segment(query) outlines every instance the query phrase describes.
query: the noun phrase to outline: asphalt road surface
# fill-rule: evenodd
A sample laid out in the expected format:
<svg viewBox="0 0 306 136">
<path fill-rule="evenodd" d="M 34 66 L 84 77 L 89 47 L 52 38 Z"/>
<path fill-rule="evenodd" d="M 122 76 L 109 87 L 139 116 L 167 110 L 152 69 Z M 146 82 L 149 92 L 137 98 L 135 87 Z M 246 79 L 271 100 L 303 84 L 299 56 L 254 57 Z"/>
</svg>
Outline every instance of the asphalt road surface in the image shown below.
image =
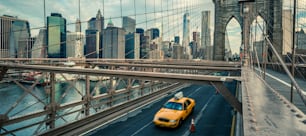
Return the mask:
<svg viewBox="0 0 306 136">
<path fill-rule="evenodd" d="M 90 132 L 85 135 L 96 136 L 185 136 L 189 135 L 214 136 L 216 135 L 221 136 L 226 136 L 230 135 L 232 123 L 232 108 L 219 93 L 216 94 L 215 90 L 212 86 L 208 85 L 192 85 L 178 91 L 183 91 L 185 97 L 189 97 L 195 99 L 196 103 L 196 106 L 193 113 L 184 121 L 181 127 L 174 129 L 156 127 L 152 121 L 156 112 L 160 109 L 162 105 L 170 99 L 174 95 L 172 94 L 167 96 L 141 109 L 127 115 L 109 124 Z M 236 89 L 235 82 L 231 83 L 227 83 L 226 85 L 234 95 Z M 192 117 L 195 121 L 195 126 L 196 130 L 191 134 L 189 130 Z"/>
</svg>

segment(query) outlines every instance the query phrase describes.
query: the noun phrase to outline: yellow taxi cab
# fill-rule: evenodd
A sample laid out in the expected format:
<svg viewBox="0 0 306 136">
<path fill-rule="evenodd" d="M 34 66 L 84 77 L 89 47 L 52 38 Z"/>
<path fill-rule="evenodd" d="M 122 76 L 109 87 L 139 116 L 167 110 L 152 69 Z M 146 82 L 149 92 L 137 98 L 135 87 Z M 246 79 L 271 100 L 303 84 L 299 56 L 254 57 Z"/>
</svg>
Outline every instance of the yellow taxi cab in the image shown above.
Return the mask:
<svg viewBox="0 0 306 136">
<path fill-rule="evenodd" d="M 195 105 L 195 100 L 191 99 L 192 98 L 183 97 L 183 93 L 181 92 L 180 92 L 176 94 L 175 93 L 174 97 L 164 104 L 162 108 L 155 114 L 153 121 L 156 126 L 163 127 L 175 128 L 181 125 L 184 120 L 191 114 L 194 109 Z"/>
</svg>

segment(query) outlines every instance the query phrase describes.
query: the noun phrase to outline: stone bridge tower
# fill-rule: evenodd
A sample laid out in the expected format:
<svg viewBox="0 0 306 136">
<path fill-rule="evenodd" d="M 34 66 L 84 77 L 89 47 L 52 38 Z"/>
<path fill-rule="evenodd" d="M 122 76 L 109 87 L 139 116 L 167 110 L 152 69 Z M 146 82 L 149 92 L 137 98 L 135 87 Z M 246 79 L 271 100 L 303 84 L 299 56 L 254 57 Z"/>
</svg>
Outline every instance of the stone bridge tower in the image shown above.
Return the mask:
<svg viewBox="0 0 306 136">
<path fill-rule="evenodd" d="M 214 40 L 214 51 L 213 60 L 224 60 L 225 52 L 225 35 L 226 27 L 232 18 L 236 19 L 240 25 L 242 32 L 242 43 L 238 46 L 244 45 L 245 49 L 249 50 L 250 29 L 251 23 L 255 20 L 257 16 L 261 16 L 266 24 L 266 34 L 270 37 L 271 41 L 279 53 L 281 53 L 283 48 L 282 40 L 283 36 L 282 25 L 282 0 L 213 0 L 215 7 L 215 17 Z M 251 2 L 245 2 L 247 1 L 253 1 Z"/>
</svg>

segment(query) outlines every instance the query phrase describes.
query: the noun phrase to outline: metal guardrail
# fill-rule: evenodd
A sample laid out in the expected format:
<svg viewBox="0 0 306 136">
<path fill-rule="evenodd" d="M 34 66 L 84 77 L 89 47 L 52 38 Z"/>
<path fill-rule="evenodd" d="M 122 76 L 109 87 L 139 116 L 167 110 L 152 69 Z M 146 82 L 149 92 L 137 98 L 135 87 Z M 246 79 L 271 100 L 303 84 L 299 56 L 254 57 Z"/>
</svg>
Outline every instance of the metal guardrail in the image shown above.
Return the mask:
<svg viewBox="0 0 306 136">
<path fill-rule="evenodd" d="M 74 102 L 70 103 L 58 104 L 54 105 L 56 106 L 48 105 L 49 108 L 46 108 L 42 111 L 35 112 L 31 113 L 18 117 L 7 118 L 3 120 L 0 120 L 0 124 L 2 128 L 3 127 L 22 122 L 22 121 L 34 119 L 38 117 L 46 117 L 51 114 L 56 114 L 56 115 L 53 119 L 51 118 L 47 118 L 40 120 L 39 120 L 28 125 L 13 129 L 4 131 L 1 131 L 0 135 L 5 135 L 12 134 L 18 131 L 25 129 L 42 124 L 46 123 L 47 124 L 50 122 L 64 117 L 75 113 L 81 113 L 85 115 L 85 111 L 90 109 L 86 109 L 89 108 L 94 109 L 102 106 L 103 105 L 109 105 L 109 110 L 107 106 L 105 112 L 96 113 L 92 112 L 90 115 L 100 114 L 99 115 L 96 116 L 106 115 L 107 112 L 113 113 L 117 106 L 119 104 L 120 109 L 121 111 L 124 106 L 126 108 L 123 103 L 127 101 L 132 102 L 136 100 L 138 98 L 132 98 L 131 96 L 136 90 L 134 89 L 141 88 L 145 88 L 153 85 L 153 88 L 162 88 L 164 89 L 168 87 L 173 87 L 173 85 L 168 86 L 169 84 L 160 83 L 156 83 L 152 84 L 148 83 L 144 86 L 139 86 L 141 85 L 129 87 L 129 91 L 125 89 L 121 90 L 118 90 L 113 93 L 103 94 L 95 96 L 94 96 L 90 99 L 83 99 L 79 101 Z M 155 94 L 161 92 L 157 90 L 153 90 L 151 91 L 150 89 L 146 91 L 139 90 L 139 92 L 137 93 L 143 92 L 137 97 L 139 98 L 144 97 L 146 98 L 152 95 L 149 93 Z M 85 105 L 88 104 L 89 106 L 87 107 L 83 106 L 85 107 L 78 108 L 74 110 L 69 111 L 63 114 L 57 114 L 58 111 L 66 110 L 71 108 L 73 107 Z M 121 103 L 114 103 L 119 100 L 123 101 Z M 85 120 L 88 120 L 88 117 L 85 117 Z M 102 101 L 98 103 L 95 102 L 98 101 Z M 85 121 L 79 121 L 82 122 L 87 122 Z M 99 110 L 103 110 L 105 109 L 101 109 Z"/>
<path fill-rule="evenodd" d="M 269 45 L 276 56 L 277 58 L 280 62 L 287 75 L 288 75 L 292 83 L 295 87 L 298 93 L 303 101 L 304 105 L 306 105 L 306 92 L 299 87 L 301 86 L 299 86 L 289 70 L 284 62 L 276 50 L 272 44 L 270 40 L 267 36 L 263 37 L 267 40 L 268 44 Z"/>
<path fill-rule="evenodd" d="M 62 135 L 77 135 L 88 130 L 97 126 L 109 120 L 120 115 L 128 112 L 140 106 L 143 106 L 162 97 L 163 96 L 172 91 L 171 89 L 175 88 L 183 84 L 176 84 L 172 85 L 168 87 L 147 95 L 130 101 L 113 107 L 109 109 L 83 119 L 58 128 L 50 130 L 47 132 L 40 134 L 41 135 L 51 136 Z"/>
</svg>

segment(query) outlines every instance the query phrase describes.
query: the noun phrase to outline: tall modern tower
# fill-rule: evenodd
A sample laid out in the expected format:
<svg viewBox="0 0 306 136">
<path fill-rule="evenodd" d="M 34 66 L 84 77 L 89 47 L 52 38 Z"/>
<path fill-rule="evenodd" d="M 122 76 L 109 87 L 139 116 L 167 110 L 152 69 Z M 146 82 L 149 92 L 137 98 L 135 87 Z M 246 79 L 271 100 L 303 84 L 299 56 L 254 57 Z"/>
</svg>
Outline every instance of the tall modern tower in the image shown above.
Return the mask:
<svg viewBox="0 0 306 136">
<path fill-rule="evenodd" d="M 190 45 L 189 47 L 190 39 L 190 17 L 188 12 L 184 14 L 183 19 L 183 38 L 182 40 L 183 52 L 184 50 L 183 54 L 183 58 L 186 59 L 192 59 L 191 50 Z"/>
<path fill-rule="evenodd" d="M 99 45 L 100 37 L 98 36 L 99 32 L 97 30 L 93 29 L 88 29 L 85 31 L 86 35 L 86 44 L 84 50 L 84 56 L 87 58 L 96 58 L 99 56 L 97 55 L 99 51 Z"/>
<path fill-rule="evenodd" d="M 23 41 L 30 38 L 30 27 L 28 21 L 20 19 L 19 19 L 16 17 L 5 15 L 1 16 L 0 17 L 0 58 L 14 58 L 18 57 L 18 53 L 21 51 L 17 50 L 22 48 L 19 48 L 19 41 Z"/>
<path fill-rule="evenodd" d="M 190 18 L 189 13 L 185 13 L 183 17 L 183 44 L 182 42 L 183 47 L 188 47 L 189 45 L 190 39 L 190 35 L 189 37 L 190 33 Z"/>
<path fill-rule="evenodd" d="M 131 17 L 124 16 L 122 19 L 122 28 L 125 29 L 126 33 L 127 34 L 136 32 L 135 31 L 136 23 L 135 19 L 129 18 Z"/>
<path fill-rule="evenodd" d="M 201 49 L 200 56 L 201 58 L 211 60 L 212 58 L 212 50 L 209 50 L 212 48 L 211 45 L 210 27 L 210 11 L 202 11 L 201 33 L 201 44 L 200 51 Z"/>
<path fill-rule="evenodd" d="M 114 27 L 114 26 L 111 20 L 110 20 L 107 27 L 103 32 L 104 37 L 103 38 L 103 53 L 102 51 L 103 58 L 121 59 L 124 59 L 125 57 L 125 32 L 122 28 Z"/>
<path fill-rule="evenodd" d="M 102 58 L 102 53 L 103 43 L 102 45 L 103 37 L 104 22 L 104 18 L 102 15 L 100 10 L 98 10 L 96 17 L 91 18 L 88 22 L 88 29 L 85 31 L 86 35 L 86 44 L 84 50 L 85 50 L 84 54 L 86 58 Z"/>
<path fill-rule="evenodd" d="M 140 57 L 140 34 L 138 33 L 130 33 L 125 35 L 125 58 L 128 59 L 139 59 Z"/>
<path fill-rule="evenodd" d="M 136 28 L 136 34 L 137 32 L 140 36 L 140 40 L 139 38 L 140 42 L 140 51 L 139 49 L 140 57 L 141 59 L 145 57 L 146 55 L 146 44 L 145 40 L 146 42 L 144 34 L 144 29 L 140 28 Z"/>
<path fill-rule="evenodd" d="M 62 17 L 62 15 L 58 13 L 51 13 L 51 16 L 48 16 L 47 19 L 47 45 L 48 49 L 47 50 L 48 54 L 48 58 L 66 58 L 66 19 Z"/>
</svg>

